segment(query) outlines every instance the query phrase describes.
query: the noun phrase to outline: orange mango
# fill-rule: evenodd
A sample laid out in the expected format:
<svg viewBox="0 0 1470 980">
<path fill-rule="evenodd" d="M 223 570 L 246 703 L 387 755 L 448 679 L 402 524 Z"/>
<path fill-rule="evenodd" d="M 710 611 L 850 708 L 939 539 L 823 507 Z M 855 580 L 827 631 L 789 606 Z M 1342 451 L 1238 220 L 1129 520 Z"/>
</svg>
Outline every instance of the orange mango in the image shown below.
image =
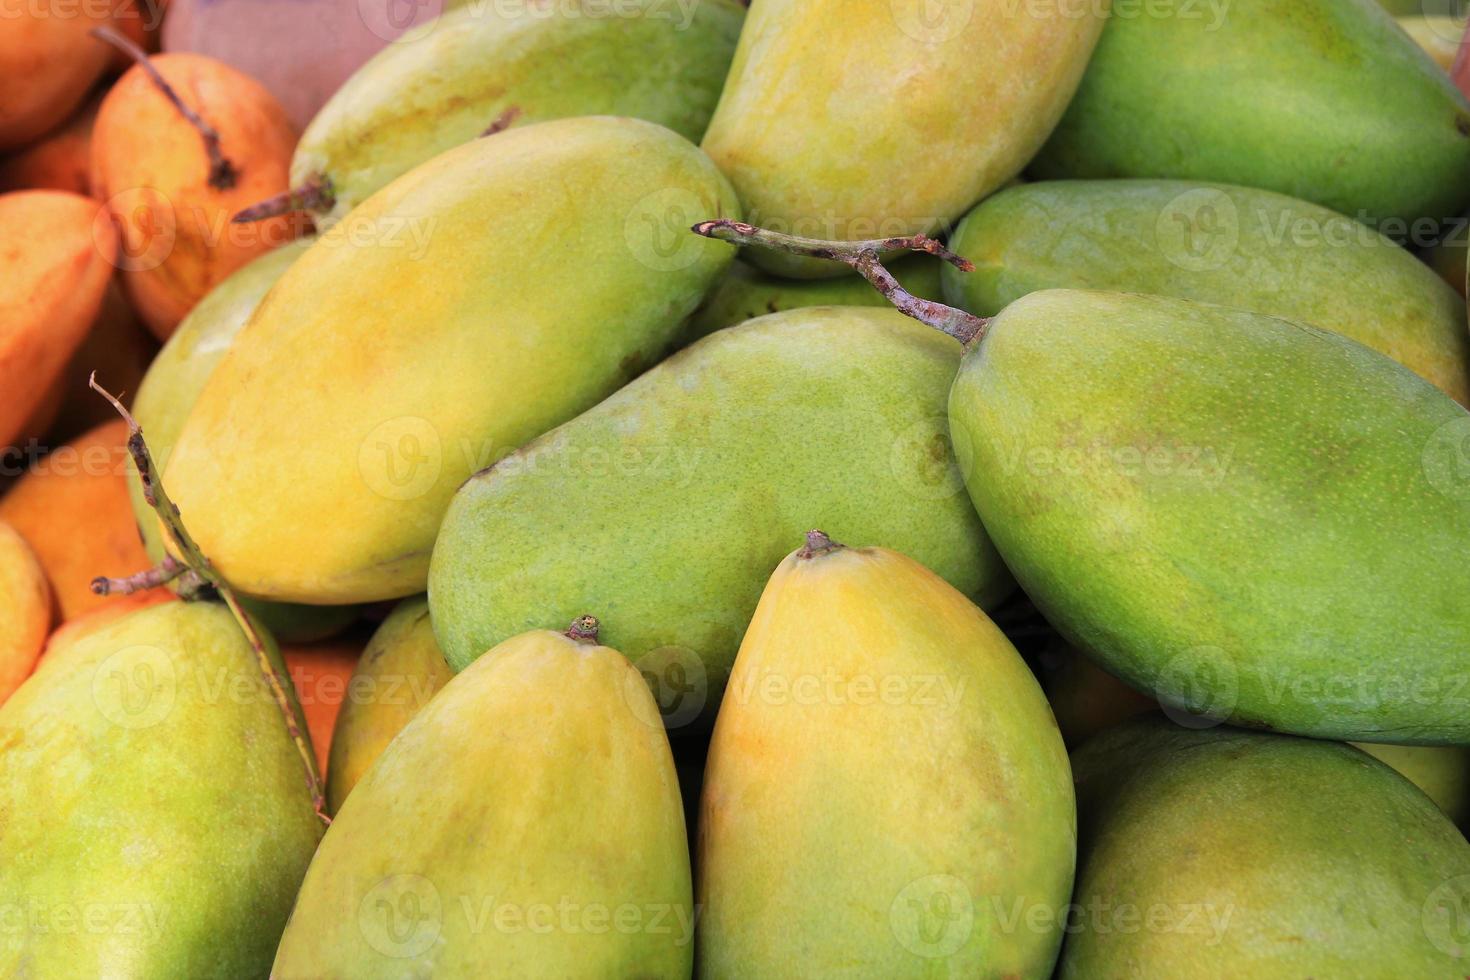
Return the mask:
<svg viewBox="0 0 1470 980">
<path fill-rule="evenodd" d="M 20 534 L 8 524 L 0 520 L 0 704 L 31 674 L 44 645 L 51 615 L 49 586 L 37 558 Z"/>
<path fill-rule="evenodd" d="M 100 101 L 100 96 L 87 102 L 60 127 L 34 142 L 0 159 L 0 192 L 29 189 L 48 189 L 65 191 L 84 196 L 91 195 L 90 170 L 90 144 L 92 130 Z"/>
<path fill-rule="evenodd" d="M 33 141 L 67 120 L 112 61 L 113 49 L 89 35 L 90 29 L 115 23 L 114 0 L 0 0 L 0 126 L 0 151 L 13 149 Z"/>
</svg>

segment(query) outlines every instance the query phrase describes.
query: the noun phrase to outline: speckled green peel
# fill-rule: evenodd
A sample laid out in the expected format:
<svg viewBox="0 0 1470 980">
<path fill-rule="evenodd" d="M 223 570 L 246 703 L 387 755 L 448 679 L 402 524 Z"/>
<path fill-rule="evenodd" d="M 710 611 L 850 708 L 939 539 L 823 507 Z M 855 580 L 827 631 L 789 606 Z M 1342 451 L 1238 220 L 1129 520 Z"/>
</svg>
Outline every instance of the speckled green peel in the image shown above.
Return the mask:
<svg viewBox="0 0 1470 980">
<path fill-rule="evenodd" d="M 992 320 L 988 334 L 966 357 L 950 397 L 951 435 L 975 505 L 1008 567 L 1051 624 L 1134 687 L 1173 703 L 1256 726 L 1322 737 L 1425 744 L 1470 742 L 1464 677 L 1470 665 L 1470 493 L 1463 444 L 1470 435 L 1470 413 L 1405 368 L 1338 335 L 1256 314 L 1163 297 L 1050 289 L 1023 297 Z"/>
</svg>

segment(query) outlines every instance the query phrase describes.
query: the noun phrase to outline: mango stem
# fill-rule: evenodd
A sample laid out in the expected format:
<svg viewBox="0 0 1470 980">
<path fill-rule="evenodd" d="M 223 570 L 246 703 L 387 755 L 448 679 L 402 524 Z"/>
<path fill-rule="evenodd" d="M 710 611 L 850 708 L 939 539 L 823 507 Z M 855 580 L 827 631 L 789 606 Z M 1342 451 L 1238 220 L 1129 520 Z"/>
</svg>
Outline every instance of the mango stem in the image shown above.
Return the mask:
<svg viewBox="0 0 1470 980">
<path fill-rule="evenodd" d="M 158 565 L 122 578 L 100 576 L 93 579 L 90 584 L 90 588 L 93 593 L 102 596 L 114 594 L 129 595 L 137 592 L 159 587 L 178 578 L 189 569 L 185 565 L 169 554 Z"/>
<path fill-rule="evenodd" d="M 569 638 L 580 643 L 592 645 L 598 642 L 600 623 L 594 616 L 584 615 L 574 620 L 564 634 Z"/>
<path fill-rule="evenodd" d="M 793 236 L 728 219 L 715 219 L 695 224 L 691 230 L 699 235 L 739 245 L 761 247 L 811 257 L 838 261 L 851 267 L 866 279 L 902 313 L 954 337 L 967 347 L 983 339 L 989 320 L 944 304 L 916 297 L 903 288 L 881 262 L 881 253 L 902 250 L 931 254 L 965 272 L 973 272 L 973 264 L 945 247 L 941 242 L 924 235 L 860 241 L 830 241 Z"/>
<path fill-rule="evenodd" d="M 522 113 L 520 106 L 512 105 L 499 114 L 493 122 L 481 133 L 481 138 L 494 135 L 507 129 Z"/>
<path fill-rule="evenodd" d="M 232 223 L 246 223 L 268 219 L 296 211 L 328 211 L 335 203 L 335 196 L 330 179 L 324 176 L 314 176 L 300 185 L 249 206 L 236 213 L 231 219 Z"/>
<path fill-rule="evenodd" d="M 823 531 L 818 529 L 813 529 L 806 533 L 804 546 L 797 553 L 798 559 L 807 560 L 843 549 L 844 545 L 834 541 Z"/>
<path fill-rule="evenodd" d="M 121 50 L 134 60 L 137 65 L 149 75 L 153 83 L 201 136 L 210 162 L 208 185 L 217 190 L 226 190 L 234 187 L 238 179 L 238 170 L 224 154 L 219 133 L 183 100 L 152 64 L 147 52 L 131 40 L 109 27 L 97 27 L 90 30 L 91 35 Z"/>
<path fill-rule="evenodd" d="M 126 422 L 129 430 L 127 446 L 140 478 L 146 500 L 158 516 L 172 542 L 183 555 L 183 560 L 171 559 L 179 568 L 168 570 L 171 577 L 188 574 L 213 589 L 226 604 L 245 636 L 282 715 L 288 734 L 297 747 L 305 766 L 306 780 L 316 815 L 328 826 L 332 822 L 326 813 L 326 803 L 319 776 L 314 769 L 312 752 L 298 725 L 280 677 L 270 661 L 265 640 L 256 626 L 246 613 L 232 586 L 214 570 L 183 524 L 179 509 L 168 497 L 139 425 L 124 405 L 95 381 L 95 372 L 89 377 L 89 386 L 107 400 Z M 149 570 L 138 574 L 145 577 L 155 570 Z M 98 582 L 107 579 L 94 579 L 94 592 Z"/>
</svg>

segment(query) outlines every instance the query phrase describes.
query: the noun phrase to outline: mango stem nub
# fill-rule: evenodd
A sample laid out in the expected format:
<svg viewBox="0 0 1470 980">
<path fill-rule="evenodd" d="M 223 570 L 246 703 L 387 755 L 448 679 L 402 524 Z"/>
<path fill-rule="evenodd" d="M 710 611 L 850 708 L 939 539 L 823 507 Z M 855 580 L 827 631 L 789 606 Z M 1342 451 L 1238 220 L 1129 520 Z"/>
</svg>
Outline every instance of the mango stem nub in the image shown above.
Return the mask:
<svg viewBox="0 0 1470 980">
<path fill-rule="evenodd" d="M 843 549 L 844 545 L 834 541 L 824 532 L 818 529 L 813 529 L 806 533 L 804 546 L 797 553 L 798 559 L 807 560 L 834 552 Z"/>
<path fill-rule="evenodd" d="M 695 224 L 691 229 L 696 234 L 737 245 L 760 247 L 816 258 L 838 261 L 857 271 L 902 313 L 942 331 L 968 347 L 983 338 L 989 320 L 944 304 L 916 297 L 903 288 L 881 262 L 881 253 L 904 250 L 931 254 L 964 272 L 973 272 L 973 263 L 951 251 L 937 240 L 923 235 L 859 241 L 831 241 L 788 235 L 730 219 L 712 219 Z"/>
<path fill-rule="evenodd" d="M 293 188 L 244 208 L 232 217 L 232 223 L 248 223 L 267 219 L 302 210 L 319 212 L 329 210 L 336 202 L 332 181 L 328 177 L 317 175 L 310 178 L 298 187 Z"/>
<path fill-rule="evenodd" d="M 600 624 L 596 618 L 590 615 L 584 615 L 574 620 L 564 634 L 569 638 L 577 642 L 594 646 L 598 641 Z"/>
</svg>

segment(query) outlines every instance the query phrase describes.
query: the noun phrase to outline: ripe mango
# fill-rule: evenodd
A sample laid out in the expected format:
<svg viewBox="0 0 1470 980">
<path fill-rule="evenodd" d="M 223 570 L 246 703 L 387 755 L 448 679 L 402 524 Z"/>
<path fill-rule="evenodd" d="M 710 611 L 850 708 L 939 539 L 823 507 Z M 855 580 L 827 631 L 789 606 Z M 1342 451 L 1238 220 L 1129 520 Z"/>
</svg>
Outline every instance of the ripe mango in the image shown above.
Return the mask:
<svg viewBox="0 0 1470 980">
<path fill-rule="evenodd" d="M 814 306 L 869 306 L 887 308 L 890 303 L 864 279 L 854 275 L 822 280 L 794 280 L 765 273 L 737 258 L 724 277 L 689 320 L 684 337 L 688 344 L 715 331 L 760 316 L 792 309 Z M 890 263 L 889 270 L 908 291 L 922 298 L 938 300 L 941 295 L 940 262 L 926 256 L 912 256 Z"/>
<path fill-rule="evenodd" d="M 735 214 L 737 205 L 726 181 L 698 149 L 667 129 L 631 118 L 585 117 L 515 129 L 450 150 L 392 183 L 302 254 L 264 299 L 198 397 L 165 471 L 165 482 L 196 540 L 226 578 L 246 593 L 275 600 L 336 604 L 393 598 L 424 591 L 433 540 L 453 492 L 473 471 L 593 405 L 657 360 L 734 254 L 730 246 L 686 233 L 701 214 Z M 568 262 L 577 262 L 576 289 L 556 285 Z"/>
<path fill-rule="evenodd" d="M 0 705 L 29 676 L 46 642 L 51 620 L 51 596 L 44 572 L 31 548 L 15 529 L 0 520 Z"/>
<path fill-rule="evenodd" d="M 688 978 L 692 956 L 693 909 L 688 852 L 674 765 L 656 707 L 638 672 L 614 649 L 542 629 L 501 644 L 452 681 L 399 733 L 347 799 L 311 863 L 271 973 L 280 978 L 395 976 Z"/>
<path fill-rule="evenodd" d="M 1161 0 L 1131 15 L 1110 18 L 1074 100 L 1029 170 L 1036 178 L 1175 178 L 1223 182 L 1273 190 L 1329 207 L 1402 239 L 1416 220 L 1444 221 L 1462 212 L 1470 194 L 1464 175 L 1470 167 L 1470 105 L 1445 74 L 1373 0 L 1239 0 L 1213 5 L 1187 0 Z"/>
<path fill-rule="evenodd" d="M 242 633 L 221 604 L 171 602 L 139 610 L 47 655 L 35 674 L 0 709 L 0 891 L 12 904 L 12 921 L 0 934 L 0 973 L 11 977 L 179 976 L 264 976 L 320 833 L 299 755 Z"/>
<path fill-rule="evenodd" d="M 419 597 L 401 601 L 373 635 L 353 670 L 331 741 L 326 787 L 329 811 L 335 814 L 353 788 L 402 729 L 454 675 L 446 663 L 433 636 L 426 599 Z"/>
<path fill-rule="evenodd" d="M 4 391 L 4 404 L 0 408 L 0 447 L 9 447 L 26 436 L 41 437 L 34 420 L 57 394 L 55 387 L 69 358 L 81 344 L 100 310 L 116 259 L 117 236 L 106 219 L 98 220 L 99 207 L 95 201 L 74 194 L 45 190 L 0 194 L 0 226 L 6 230 L 0 246 L 0 264 L 6 272 L 0 279 L 0 391 Z"/>
<path fill-rule="evenodd" d="M 286 189 L 286 173 L 296 135 L 279 104 L 258 82 L 213 59 L 189 54 L 166 54 L 149 60 L 182 100 L 218 132 L 220 148 L 234 169 L 228 180 L 218 178 L 201 136 L 139 65 L 132 68 L 108 91 L 95 122 L 91 144 L 93 194 L 105 201 L 121 233 L 123 282 L 131 303 L 161 341 L 211 288 L 252 258 L 294 238 L 299 227 L 286 216 L 251 225 L 232 225 L 229 217 L 248 204 Z"/>
<path fill-rule="evenodd" d="M 434 631 L 450 665 L 459 671 L 492 645 L 535 625 L 538 614 L 559 617 L 594 601 L 611 612 L 604 634 L 651 678 L 671 728 L 711 715 L 766 578 L 797 536 L 820 519 L 834 536 L 885 542 L 914 555 L 964 593 L 989 604 L 1006 596 L 1012 583 L 963 493 L 946 438 L 943 399 L 957 366 L 958 344 L 890 309 L 812 307 L 762 317 L 713 334 L 669 359 L 597 407 L 476 475 L 455 495 L 434 550 L 429 592 Z"/>
<path fill-rule="evenodd" d="M 950 398 L 951 436 L 977 510 L 1011 572 L 1052 625 L 1111 672 L 1170 705 L 1248 725 L 1319 737 L 1411 744 L 1470 743 L 1470 719 L 1461 682 L 1470 662 L 1470 461 L 1470 413 L 1407 369 L 1339 335 L 1259 314 L 1156 296 L 1048 289 L 1021 298 L 996 317 L 965 359 Z"/>
<path fill-rule="evenodd" d="M 14 149 L 39 138 L 65 120 L 77 108 L 111 61 L 112 49 L 88 34 L 94 28 L 111 25 L 123 4 L 119 2 L 74 3 L 67 0 L 5 0 L 0 6 L 0 19 L 6 26 L 0 34 L 0 77 L 6 81 L 0 94 L 0 151 Z"/>
<path fill-rule="evenodd" d="M 64 191 L 90 197 L 90 148 L 91 132 L 101 100 L 99 96 L 90 100 L 76 111 L 66 123 L 28 146 L 0 158 L 0 191 L 7 192 L 28 189 L 47 189 Z"/>
<path fill-rule="evenodd" d="M 942 273 L 947 301 L 982 316 L 992 316 L 1024 294 L 1047 288 L 1075 288 L 1159 294 L 1248 309 L 1338 332 L 1401 362 L 1464 404 L 1470 404 L 1470 342 L 1464 301 L 1408 252 L 1374 230 L 1328 209 L 1269 191 L 1181 181 L 1108 180 L 1033 183 L 1002 191 L 970 211 L 954 235 L 950 247 L 976 264 L 973 274 L 947 266 Z"/>
<path fill-rule="evenodd" d="M 658 123 L 695 142 L 701 137 L 718 98 L 745 12 L 737 0 L 708 0 L 683 7 L 663 0 L 627 0 L 614 6 L 600 0 L 562 0 L 554 5 L 466 3 L 396 40 L 351 76 L 306 127 L 291 164 L 291 185 L 326 184 L 330 197 L 315 208 L 319 228 L 330 226 L 379 189 L 430 158 L 476 138 L 508 113 L 510 126 L 587 115 L 629 116 Z"/>
<path fill-rule="evenodd" d="M 1463 907 L 1470 891 L 1470 845 L 1424 794 L 1376 760 L 1346 745 L 1224 728 L 1188 730 L 1153 717 L 1128 724 L 1098 737 L 1074 756 L 1079 815 L 1078 870 L 1073 913 L 1057 976 L 1062 980 L 1133 976 L 1205 980 L 1227 976 L 1460 978 L 1464 975 Z"/>
<path fill-rule="evenodd" d="M 733 182 L 751 222 L 785 233 L 823 239 L 862 240 L 941 231 L 973 204 L 1015 176 L 1046 139 L 1075 90 L 1104 21 L 1107 4 L 1019 6 L 1008 0 L 984 0 L 935 6 L 927 0 L 763 0 L 748 13 L 728 78 L 702 146 Z M 769 271 L 808 279 L 848 273 L 845 265 L 755 249 L 746 258 Z"/>
<path fill-rule="evenodd" d="M 1015 649 L 982 612 L 937 575 L 905 556 L 880 548 L 843 548 L 816 532 L 771 575 L 741 646 L 715 725 L 701 805 L 697 868 L 701 919 L 696 967 L 707 978 L 805 975 L 1047 977 L 1055 962 L 1074 869 L 1077 817 L 1066 751 L 1041 690 Z M 1027 928 L 1005 928 L 1002 915 L 1023 916 Z"/>
</svg>

